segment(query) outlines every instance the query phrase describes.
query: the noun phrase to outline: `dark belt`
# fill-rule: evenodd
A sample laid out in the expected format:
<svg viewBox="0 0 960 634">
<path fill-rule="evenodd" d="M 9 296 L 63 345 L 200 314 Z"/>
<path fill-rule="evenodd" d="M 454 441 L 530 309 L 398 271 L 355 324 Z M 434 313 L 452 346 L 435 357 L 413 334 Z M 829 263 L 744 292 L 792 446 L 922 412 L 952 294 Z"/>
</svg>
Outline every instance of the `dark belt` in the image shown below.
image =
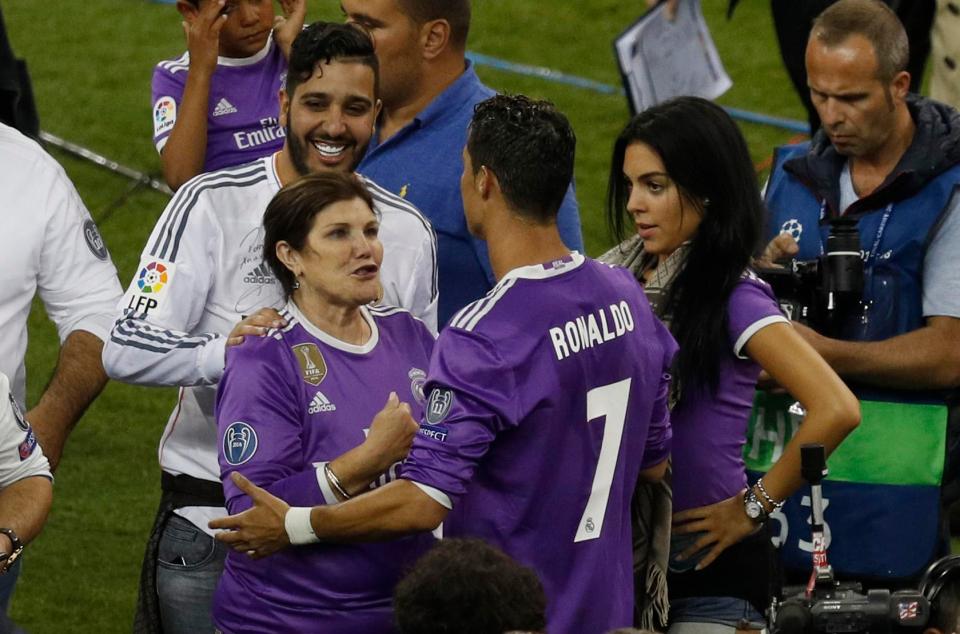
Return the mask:
<svg viewBox="0 0 960 634">
<path fill-rule="evenodd" d="M 161 621 L 156 581 L 156 565 L 160 541 L 164 527 L 171 513 L 176 509 L 188 506 L 204 506 L 225 507 L 225 500 L 221 483 L 205 480 L 182 474 L 175 476 L 166 472 L 161 472 L 162 494 L 158 510 L 147 545 L 142 566 L 139 591 L 133 631 L 138 634 L 162 634 L 163 630 Z"/>
</svg>

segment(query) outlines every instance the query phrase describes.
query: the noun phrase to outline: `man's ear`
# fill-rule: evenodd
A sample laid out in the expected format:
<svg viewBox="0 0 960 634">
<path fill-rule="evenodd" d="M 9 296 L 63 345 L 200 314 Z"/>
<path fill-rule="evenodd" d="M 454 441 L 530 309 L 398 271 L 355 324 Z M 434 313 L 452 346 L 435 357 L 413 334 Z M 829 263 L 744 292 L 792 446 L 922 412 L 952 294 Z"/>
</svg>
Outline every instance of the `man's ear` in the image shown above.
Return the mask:
<svg viewBox="0 0 960 634">
<path fill-rule="evenodd" d="M 282 128 L 286 128 L 289 118 L 290 100 L 285 88 L 281 88 L 278 92 L 279 110 L 279 123 Z"/>
<path fill-rule="evenodd" d="M 177 10 L 186 21 L 191 22 L 197 15 L 199 10 L 197 6 L 195 6 L 190 2 L 186 0 L 177 0 L 176 5 Z"/>
<path fill-rule="evenodd" d="M 906 71 L 902 71 L 893 78 L 891 85 L 891 90 L 894 97 L 901 100 L 905 99 L 910 89 L 911 75 Z"/>
<path fill-rule="evenodd" d="M 439 56 L 449 45 L 451 33 L 451 28 L 449 22 L 444 19 L 437 19 L 426 22 L 421 28 L 421 44 L 423 57 L 427 60 L 431 60 Z"/>
<path fill-rule="evenodd" d="M 475 184 L 478 193 L 484 201 L 488 200 L 494 192 L 500 190 L 499 182 L 495 174 L 483 164 L 478 170 L 475 179 Z"/>
</svg>

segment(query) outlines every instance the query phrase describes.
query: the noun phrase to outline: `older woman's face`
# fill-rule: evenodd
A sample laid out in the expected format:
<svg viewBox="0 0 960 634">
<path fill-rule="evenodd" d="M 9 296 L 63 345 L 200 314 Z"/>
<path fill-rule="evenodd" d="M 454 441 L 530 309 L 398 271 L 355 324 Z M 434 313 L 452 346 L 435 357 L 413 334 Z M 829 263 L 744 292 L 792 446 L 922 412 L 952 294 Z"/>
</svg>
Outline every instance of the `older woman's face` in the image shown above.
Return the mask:
<svg viewBox="0 0 960 634">
<path fill-rule="evenodd" d="M 381 293 L 379 271 L 383 256 L 383 247 L 378 238 L 379 222 L 369 206 L 360 198 L 333 203 L 315 216 L 312 227 L 303 248 L 299 253 L 304 274 L 300 279 L 302 292 L 316 293 L 322 300 L 335 305 L 359 306 L 377 300 Z"/>
</svg>

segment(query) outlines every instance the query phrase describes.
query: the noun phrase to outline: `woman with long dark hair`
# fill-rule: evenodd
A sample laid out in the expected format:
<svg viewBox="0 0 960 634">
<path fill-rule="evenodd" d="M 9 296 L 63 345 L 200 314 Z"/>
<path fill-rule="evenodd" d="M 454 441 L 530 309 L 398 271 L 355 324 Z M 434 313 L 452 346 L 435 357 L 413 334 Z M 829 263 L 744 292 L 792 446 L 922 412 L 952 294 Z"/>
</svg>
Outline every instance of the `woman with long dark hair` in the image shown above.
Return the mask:
<svg viewBox="0 0 960 634">
<path fill-rule="evenodd" d="M 604 257 L 630 268 L 680 345 L 673 376 L 673 522 L 667 579 L 671 633 L 690 631 L 689 624 L 715 623 L 717 630 L 751 629 L 751 622 L 760 624 L 770 591 L 771 548 L 764 521 L 800 484 L 800 445 L 821 442 L 830 453 L 859 422 L 859 403 L 829 366 L 794 330 L 781 313 L 770 288 L 751 271 L 750 264 L 761 235 L 762 203 L 746 145 L 733 120 L 719 107 L 704 99 L 684 97 L 657 106 L 635 116 L 615 141 L 608 196 L 608 221 L 617 238 L 636 232 Z M 753 486 L 748 488 L 742 452 L 756 384 L 761 368 L 799 400 L 808 415 L 776 464 Z"/>
</svg>

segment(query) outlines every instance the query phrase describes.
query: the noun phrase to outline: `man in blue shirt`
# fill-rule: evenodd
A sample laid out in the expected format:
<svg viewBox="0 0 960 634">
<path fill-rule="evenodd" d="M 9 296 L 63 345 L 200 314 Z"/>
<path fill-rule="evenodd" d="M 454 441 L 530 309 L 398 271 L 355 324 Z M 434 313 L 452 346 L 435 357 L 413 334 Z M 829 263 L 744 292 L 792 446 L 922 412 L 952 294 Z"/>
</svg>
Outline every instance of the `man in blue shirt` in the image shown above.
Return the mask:
<svg viewBox="0 0 960 634">
<path fill-rule="evenodd" d="M 460 179 L 463 169 L 462 154 L 475 105 L 496 93 L 481 83 L 465 54 L 470 20 L 470 0 L 341 0 L 347 20 L 365 28 L 374 39 L 381 69 L 380 90 L 383 107 L 376 132 L 357 171 L 417 205 L 432 223 L 438 237 L 439 323 L 441 327 L 461 308 L 484 295 L 495 283 L 485 242 L 469 235 L 460 194 Z M 583 251 L 578 208 L 571 183 L 556 221 L 567 248 Z M 534 156 L 530 159 L 529 170 L 543 169 Z"/>
</svg>

